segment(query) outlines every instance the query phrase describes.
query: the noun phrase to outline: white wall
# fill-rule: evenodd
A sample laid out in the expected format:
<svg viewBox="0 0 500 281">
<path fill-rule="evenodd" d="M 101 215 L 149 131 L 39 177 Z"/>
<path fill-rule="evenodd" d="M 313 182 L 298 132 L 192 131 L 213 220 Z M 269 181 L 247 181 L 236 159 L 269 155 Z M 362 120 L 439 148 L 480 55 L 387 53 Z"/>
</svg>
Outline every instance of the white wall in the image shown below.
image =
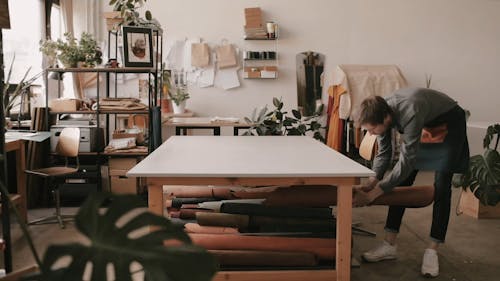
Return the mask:
<svg viewBox="0 0 500 281">
<path fill-rule="evenodd" d="M 148 0 L 147 6 L 161 23 L 166 32 L 166 45 L 177 39 L 199 37 L 214 44 L 224 38 L 242 48 L 250 44 L 243 40 L 244 7 L 261 7 L 264 13 L 264 20 L 272 20 L 278 23 L 280 28 L 279 48 L 279 78 L 275 80 L 241 80 L 242 87 L 226 91 L 216 88 L 200 89 L 192 86 L 189 107 L 200 116 L 249 116 L 253 108 L 270 104 L 273 96 L 282 97 L 288 109 L 297 105 L 296 88 L 295 57 L 297 53 L 310 50 L 322 53 L 326 56 L 326 73 L 339 64 L 395 64 L 399 66 L 412 86 L 425 86 L 425 74 L 432 74 L 432 87 L 447 93 L 472 112 L 471 120 L 497 120 L 500 101 L 500 73 L 498 69 L 500 65 L 500 7 L 500 0 L 311 0 L 307 1 L 289 0 L 190 0 L 176 1 Z"/>
</svg>

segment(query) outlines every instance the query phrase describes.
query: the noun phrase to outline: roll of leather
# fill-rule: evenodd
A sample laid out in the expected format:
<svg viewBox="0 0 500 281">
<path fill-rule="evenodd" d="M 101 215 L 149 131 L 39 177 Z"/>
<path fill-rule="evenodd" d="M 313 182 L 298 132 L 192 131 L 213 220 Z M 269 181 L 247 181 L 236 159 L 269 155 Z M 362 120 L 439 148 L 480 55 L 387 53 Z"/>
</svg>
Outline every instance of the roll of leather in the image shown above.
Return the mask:
<svg viewBox="0 0 500 281">
<path fill-rule="evenodd" d="M 167 204 L 166 205 L 167 207 L 180 208 L 184 204 L 196 204 L 204 202 L 215 201 L 220 200 L 212 197 L 202 197 L 198 198 L 194 197 L 196 198 L 174 198 L 168 199 L 166 200 Z"/>
<path fill-rule="evenodd" d="M 196 219 L 198 224 L 204 226 L 214 226 L 233 227 L 239 229 L 240 231 L 248 228 L 249 222 L 249 216 L 245 215 L 232 214 L 216 213 L 196 213 Z"/>
<path fill-rule="evenodd" d="M 384 194 L 374 200 L 371 205 L 380 205 L 399 206 L 403 206 L 409 208 L 418 208 L 427 206 L 433 202 L 434 198 L 434 186 L 411 186 L 409 187 L 396 187 L 390 192 Z"/>
<path fill-rule="evenodd" d="M 272 187 L 268 189 L 256 188 L 262 190 L 256 192 L 249 189 L 245 189 L 237 191 L 233 191 L 233 196 L 240 198 L 266 198 L 263 204 L 267 206 L 286 206 L 309 207 L 325 207 L 337 205 L 337 191 L 335 186 L 320 185 L 318 186 L 308 186 Z M 434 186 L 412 186 L 410 187 L 395 187 L 392 192 L 384 194 L 376 199 L 371 205 L 403 206 L 412 208 L 424 207 L 432 203 L 434 196 Z"/>
<path fill-rule="evenodd" d="M 314 254 L 305 252 L 289 252 L 267 251 L 243 250 L 209 250 L 210 253 L 213 254 L 221 265 L 255 266 L 314 266 L 318 265 L 318 261 Z"/>
<path fill-rule="evenodd" d="M 174 185 L 168 185 L 163 187 L 164 194 L 168 199 L 168 197 L 185 198 L 208 198 L 229 199 L 233 199 L 231 190 L 237 188 L 235 187 L 206 186 L 196 186 Z"/>
<path fill-rule="evenodd" d="M 272 232 L 284 232 L 288 231 L 303 232 L 330 232 L 334 237 L 336 229 L 336 221 L 332 216 L 328 219 L 299 218 L 290 218 L 259 216 L 251 216 L 249 223 L 249 231 Z"/>
<path fill-rule="evenodd" d="M 179 218 L 184 219 L 196 219 L 196 214 L 202 212 L 213 212 L 212 210 L 193 208 L 181 208 L 180 211 Z"/>
<path fill-rule="evenodd" d="M 307 218 L 321 218 L 325 219 L 332 218 L 332 210 L 329 208 L 308 208 L 300 207 L 270 206 L 259 205 L 255 204 L 235 203 L 223 203 L 220 212 L 225 213 L 233 214 L 254 215 L 261 216 L 284 217 Z"/>
<path fill-rule="evenodd" d="M 297 252 L 305 252 L 312 253 L 321 260 L 333 260 L 335 257 L 335 239 L 317 238 L 299 238 L 285 237 L 263 236 L 246 236 L 230 234 L 225 235 L 211 234 L 189 234 L 194 244 L 205 248 L 208 250 L 245 250 L 268 251 Z"/>
<path fill-rule="evenodd" d="M 196 223 L 188 223 L 184 225 L 184 227 L 186 232 L 191 233 L 212 234 L 235 234 L 239 233 L 238 229 L 236 228 L 229 227 L 209 226 L 202 226 Z"/>
</svg>

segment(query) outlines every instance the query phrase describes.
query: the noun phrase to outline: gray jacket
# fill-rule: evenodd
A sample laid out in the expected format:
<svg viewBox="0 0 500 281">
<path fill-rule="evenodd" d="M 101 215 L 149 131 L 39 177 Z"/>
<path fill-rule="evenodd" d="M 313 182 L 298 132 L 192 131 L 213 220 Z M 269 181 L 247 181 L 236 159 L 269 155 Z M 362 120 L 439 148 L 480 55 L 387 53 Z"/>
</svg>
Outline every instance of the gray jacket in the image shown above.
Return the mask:
<svg viewBox="0 0 500 281">
<path fill-rule="evenodd" d="M 393 95 L 385 98 L 387 102 L 393 111 L 391 128 L 387 129 L 383 134 L 377 137 L 379 149 L 373 163 L 372 168 L 376 173 L 377 178 L 381 180 L 379 184 L 384 192 L 390 191 L 401 182 L 406 179 L 415 168 L 416 158 L 419 147 L 421 132 L 425 125 L 440 115 L 446 113 L 457 105 L 457 102 L 446 95 L 440 92 L 434 90 L 422 88 L 405 88 L 395 91 Z M 389 167 L 391 160 L 393 151 L 392 142 L 392 128 L 396 129 L 402 136 L 402 141 L 399 159 L 389 174 L 384 178 L 383 176 Z"/>
</svg>

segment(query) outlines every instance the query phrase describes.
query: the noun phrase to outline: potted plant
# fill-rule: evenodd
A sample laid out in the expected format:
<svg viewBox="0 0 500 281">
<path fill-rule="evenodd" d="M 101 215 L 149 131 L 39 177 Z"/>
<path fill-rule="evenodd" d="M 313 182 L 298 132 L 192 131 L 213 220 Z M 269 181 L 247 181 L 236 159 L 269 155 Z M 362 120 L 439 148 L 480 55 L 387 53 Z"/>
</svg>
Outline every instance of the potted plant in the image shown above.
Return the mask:
<svg viewBox="0 0 500 281">
<path fill-rule="evenodd" d="M 147 9 L 145 13 L 144 18 L 140 16 L 138 9 L 142 8 L 146 0 L 110 0 L 109 5 L 113 6 L 113 12 L 105 14 L 106 18 L 110 18 L 110 22 L 108 22 L 108 29 L 111 28 L 110 30 L 117 30 L 120 25 L 140 26 L 151 27 L 156 29 L 161 30 L 161 26 L 157 20 L 153 18 L 151 12 Z"/>
<path fill-rule="evenodd" d="M 457 187 L 461 187 L 465 189 L 468 187 L 472 193 L 476 196 L 483 205 L 496 206 L 500 200 L 500 155 L 498 150 L 500 134 L 500 124 L 489 125 L 483 141 L 484 152 L 483 155 L 475 155 L 470 157 L 469 170 L 464 174 L 454 178 L 453 185 Z M 491 148 L 492 141 L 496 144 Z"/>
<path fill-rule="evenodd" d="M 274 110 L 267 112 L 268 110 L 267 106 L 260 110 L 257 116 L 257 109 L 254 110 L 251 118 L 245 117 L 245 121 L 253 126 L 243 134 L 246 135 L 275 135 L 279 136 L 288 135 L 305 135 L 309 132 L 311 132 L 314 138 L 325 143 L 325 139 L 321 133 L 320 129 L 324 129 L 319 121 L 319 119 L 323 111 L 324 105 L 319 106 L 312 116 L 306 117 L 303 118 L 299 110 L 292 110 L 292 116 L 287 116 L 287 112 L 282 110 L 284 105 L 281 99 L 274 97 L 273 100 Z"/>
<path fill-rule="evenodd" d="M 31 97 L 31 94 L 29 89 L 32 85 L 43 73 L 43 71 L 29 78 L 27 78 L 31 70 L 31 67 L 27 69 L 23 77 L 17 84 L 15 87 L 11 87 L 10 79 L 13 69 L 15 58 L 14 56 L 10 65 L 9 70 L 7 74 L 6 80 L 4 82 L 2 95 L 3 101 L 3 111 L 6 117 L 10 117 L 10 112 L 12 108 L 17 106 L 21 106 L 26 96 Z"/>
<path fill-rule="evenodd" d="M 91 34 L 83 33 L 79 41 L 72 34 L 68 32 L 64 34 L 66 40 L 58 39 L 57 41 L 49 40 L 44 40 L 40 41 L 40 46 L 39 50 L 48 58 L 50 67 L 54 67 L 56 64 L 56 59 L 60 61 L 64 67 L 93 67 L 102 63 L 102 53 L 95 40 Z"/>
<path fill-rule="evenodd" d="M 172 102 L 172 106 L 174 114 L 180 114 L 185 112 L 186 102 L 190 97 L 188 91 L 187 93 L 187 88 L 183 87 L 177 87 L 179 88 L 171 89 L 169 91 L 169 97 L 173 103 Z"/>
</svg>

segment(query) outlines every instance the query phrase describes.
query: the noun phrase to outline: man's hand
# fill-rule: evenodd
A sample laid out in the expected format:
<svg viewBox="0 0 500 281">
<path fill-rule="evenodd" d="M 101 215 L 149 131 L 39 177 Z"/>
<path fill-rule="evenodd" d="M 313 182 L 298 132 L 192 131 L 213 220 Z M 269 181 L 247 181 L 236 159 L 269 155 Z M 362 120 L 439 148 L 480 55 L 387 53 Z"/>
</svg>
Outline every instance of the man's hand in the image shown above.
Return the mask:
<svg viewBox="0 0 500 281">
<path fill-rule="evenodd" d="M 360 207 L 368 205 L 372 202 L 378 197 L 384 193 L 382 189 L 377 185 L 374 188 L 367 192 L 362 190 L 363 189 L 354 189 L 355 192 L 353 202 L 353 207 Z"/>
<path fill-rule="evenodd" d="M 362 185 L 357 185 L 353 186 L 353 189 L 357 190 L 361 190 L 365 192 L 368 192 L 375 188 L 375 187 L 379 181 L 378 180 L 378 179 L 374 177 L 370 177 L 367 182 L 368 183 L 360 184 Z"/>
</svg>

